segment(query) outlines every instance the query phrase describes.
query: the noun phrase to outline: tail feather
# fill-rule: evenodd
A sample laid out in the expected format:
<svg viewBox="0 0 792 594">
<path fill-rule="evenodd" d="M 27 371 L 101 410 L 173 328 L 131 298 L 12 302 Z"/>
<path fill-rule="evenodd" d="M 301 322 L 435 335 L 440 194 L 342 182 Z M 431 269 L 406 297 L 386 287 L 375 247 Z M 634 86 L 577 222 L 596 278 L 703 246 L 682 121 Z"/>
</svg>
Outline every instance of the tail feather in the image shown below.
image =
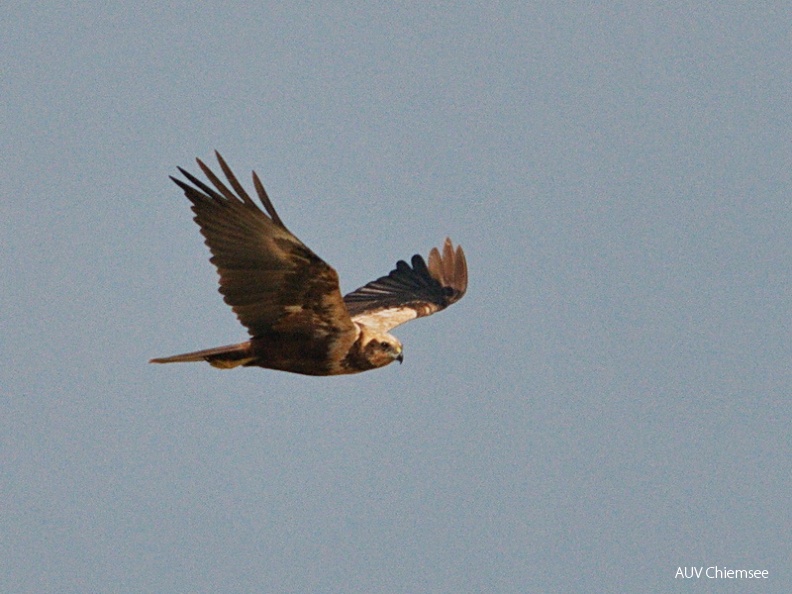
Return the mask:
<svg viewBox="0 0 792 594">
<path fill-rule="evenodd" d="M 218 347 L 167 357 L 150 359 L 149 363 L 159 363 L 157 364 L 184 362 L 198 362 L 205 361 L 218 368 L 227 369 L 236 367 L 252 361 L 255 357 L 251 356 L 250 351 L 250 341 L 242 343 Z"/>
</svg>

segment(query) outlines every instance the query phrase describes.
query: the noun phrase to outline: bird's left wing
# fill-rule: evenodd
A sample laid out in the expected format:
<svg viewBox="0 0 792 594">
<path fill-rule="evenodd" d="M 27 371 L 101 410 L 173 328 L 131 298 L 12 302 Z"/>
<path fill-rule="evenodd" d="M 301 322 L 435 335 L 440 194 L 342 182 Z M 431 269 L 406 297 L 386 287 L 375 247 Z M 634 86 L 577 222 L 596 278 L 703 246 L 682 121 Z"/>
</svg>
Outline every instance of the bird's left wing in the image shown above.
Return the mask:
<svg viewBox="0 0 792 594">
<path fill-rule="evenodd" d="M 344 296 L 344 301 L 353 321 L 364 324 L 383 333 L 412 319 L 431 315 L 460 300 L 467 290 L 467 268 L 465 256 L 461 246 L 454 248 L 450 239 L 446 239 L 442 253 L 436 247 L 430 252 L 428 265 L 420 255 L 414 255 L 411 260 L 412 266 L 403 261 L 398 262 L 396 268 L 388 274 Z"/>
</svg>

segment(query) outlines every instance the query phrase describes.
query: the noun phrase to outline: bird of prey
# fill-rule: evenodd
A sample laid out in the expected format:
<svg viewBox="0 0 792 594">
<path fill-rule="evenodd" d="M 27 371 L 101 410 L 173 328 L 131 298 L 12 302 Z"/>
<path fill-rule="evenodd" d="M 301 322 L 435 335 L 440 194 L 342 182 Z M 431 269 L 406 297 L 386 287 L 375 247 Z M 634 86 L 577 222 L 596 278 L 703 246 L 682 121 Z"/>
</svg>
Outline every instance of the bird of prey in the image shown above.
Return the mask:
<svg viewBox="0 0 792 594">
<path fill-rule="evenodd" d="M 433 314 L 460 300 L 467 289 L 467 267 L 463 249 L 446 239 L 442 250 L 432 249 L 427 262 L 419 255 L 413 255 L 411 265 L 401 260 L 390 273 L 342 297 L 337 273 L 287 229 L 276 212 L 258 176 L 253 172 L 253 183 L 264 211 L 255 204 L 217 151 L 216 156 L 230 188 L 198 158 L 197 163 L 214 188 L 207 185 L 183 169 L 178 170 L 192 185 L 171 176 L 188 198 L 219 275 L 219 290 L 249 333 L 250 339 L 245 342 L 167 357 L 151 359 L 151 363 L 195 362 L 205 361 L 217 368 L 228 369 L 240 366 L 254 366 L 316 376 L 350 374 L 381 367 L 403 358 L 402 343 L 388 332 L 406 321 Z"/>
</svg>

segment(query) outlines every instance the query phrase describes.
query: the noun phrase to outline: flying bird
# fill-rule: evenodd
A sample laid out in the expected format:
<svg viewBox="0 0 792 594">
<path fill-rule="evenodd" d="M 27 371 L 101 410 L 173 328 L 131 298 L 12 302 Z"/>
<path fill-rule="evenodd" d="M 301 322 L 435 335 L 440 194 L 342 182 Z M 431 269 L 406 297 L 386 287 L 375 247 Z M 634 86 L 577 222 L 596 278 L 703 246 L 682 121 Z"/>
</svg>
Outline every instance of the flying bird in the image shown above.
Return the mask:
<svg viewBox="0 0 792 594">
<path fill-rule="evenodd" d="M 464 252 L 447 238 L 441 251 L 433 247 L 426 262 L 420 255 L 413 255 L 410 264 L 400 260 L 391 272 L 342 297 L 337 272 L 289 231 L 276 212 L 257 174 L 252 172 L 253 184 L 264 211 L 248 195 L 220 154 L 216 156 L 230 188 L 198 158 L 197 163 L 214 188 L 207 185 L 183 169 L 177 168 L 192 185 L 171 176 L 191 202 L 196 221 L 212 254 L 211 261 L 218 270 L 220 292 L 251 337 L 245 342 L 167 357 L 151 359 L 150 363 L 207 362 L 217 368 L 228 369 L 240 366 L 254 366 L 316 376 L 350 374 L 378 368 L 403 359 L 403 344 L 388 331 L 410 320 L 438 312 L 462 298 L 467 288 L 467 267 Z"/>
</svg>

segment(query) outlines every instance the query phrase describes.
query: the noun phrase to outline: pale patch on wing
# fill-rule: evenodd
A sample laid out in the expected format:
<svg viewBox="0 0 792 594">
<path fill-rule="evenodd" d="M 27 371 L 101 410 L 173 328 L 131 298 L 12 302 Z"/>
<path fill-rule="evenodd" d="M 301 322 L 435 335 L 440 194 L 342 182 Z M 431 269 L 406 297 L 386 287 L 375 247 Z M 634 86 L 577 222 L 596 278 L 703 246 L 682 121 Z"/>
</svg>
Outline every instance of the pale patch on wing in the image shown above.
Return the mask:
<svg viewBox="0 0 792 594">
<path fill-rule="evenodd" d="M 413 307 L 394 307 L 368 312 L 354 316 L 352 320 L 357 323 L 367 326 L 379 332 L 386 332 L 406 322 L 419 317 L 419 312 Z"/>
</svg>

